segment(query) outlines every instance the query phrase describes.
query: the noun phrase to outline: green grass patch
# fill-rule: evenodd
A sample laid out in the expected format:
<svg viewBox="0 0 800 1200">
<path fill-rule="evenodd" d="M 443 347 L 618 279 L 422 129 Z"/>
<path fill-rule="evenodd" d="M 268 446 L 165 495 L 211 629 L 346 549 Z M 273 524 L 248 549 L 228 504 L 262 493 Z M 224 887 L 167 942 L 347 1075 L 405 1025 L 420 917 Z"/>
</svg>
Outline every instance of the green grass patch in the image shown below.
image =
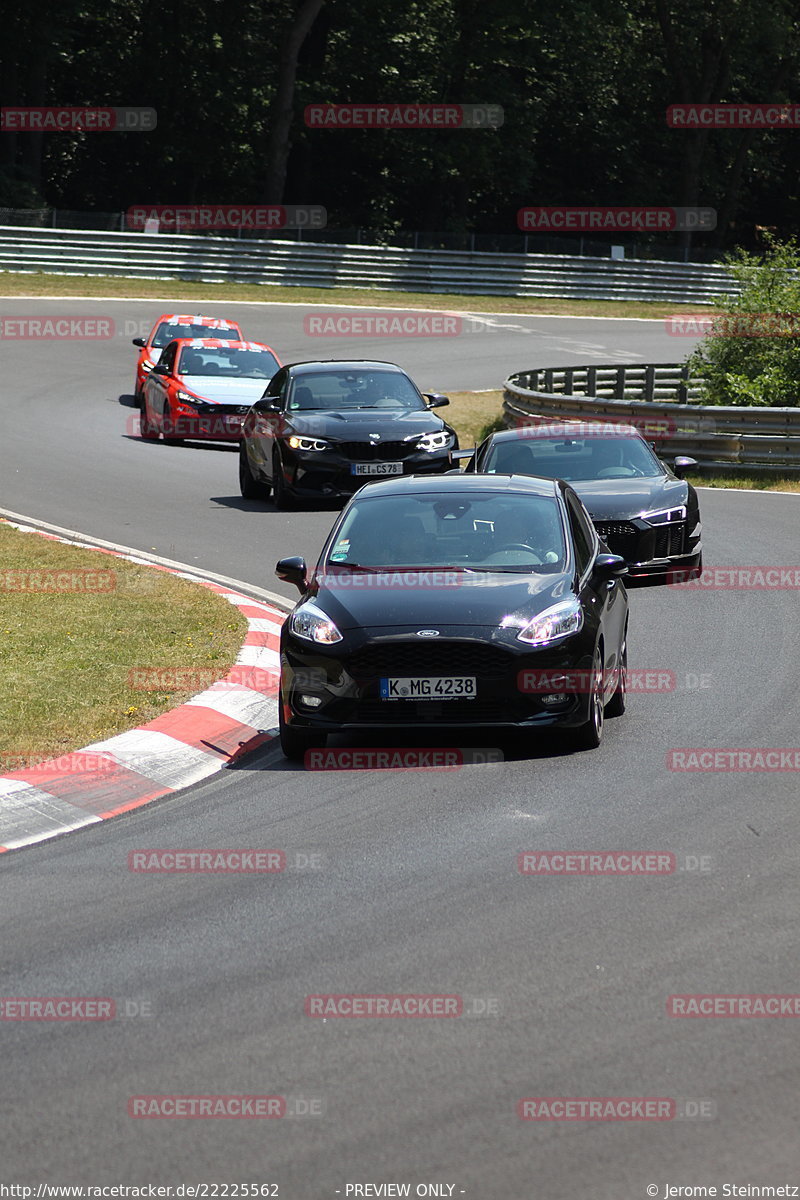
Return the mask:
<svg viewBox="0 0 800 1200">
<path fill-rule="evenodd" d="M 19 531 L 0 521 L 0 773 L 21 767 L 24 762 L 57 756 L 151 720 L 228 673 L 246 633 L 248 623 L 236 608 L 212 591 L 170 574 Z M 133 685 L 132 669 L 143 667 L 163 670 L 180 669 L 202 672 L 182 691 L 168 678 L 147 679 L 161 690 L 141 690 Z"/>
<path fill-rule="evenodd" d="M 696 486 L 714 488 L 735 488 L 745 490 L 756 490 L 800 493 L 800 481 L 797 477 L 787 478 L 778 473 L 766 471 L 762 472 L 749 471 L 740 475 L 719 473 L 709 474 L 687 474 L 686 478 Z"/>
<path fill-rule="evenodd" d="M 370 308 L 423 309 L 534 315 L 539 314 L 586 316 L 659 318 L 671 315 L 687 307 L 673 303 L 638 301 L 611 301 L 439 293 L 419 293 L 351 288 L 320 288 L 228 283 L 221 284 L 172 280 L 150 280 L 95 276 L 69 276 L 41 273 L 0 272 L 0 296 L 114 297 L 136 299 L 164 298 L 192 300 L 202 298 L 215 301 L 269 301 L 281 303 L 355 305 Z M 711 306 L 692 303 L 691 311 L 703 311 Z"/>
</svg>

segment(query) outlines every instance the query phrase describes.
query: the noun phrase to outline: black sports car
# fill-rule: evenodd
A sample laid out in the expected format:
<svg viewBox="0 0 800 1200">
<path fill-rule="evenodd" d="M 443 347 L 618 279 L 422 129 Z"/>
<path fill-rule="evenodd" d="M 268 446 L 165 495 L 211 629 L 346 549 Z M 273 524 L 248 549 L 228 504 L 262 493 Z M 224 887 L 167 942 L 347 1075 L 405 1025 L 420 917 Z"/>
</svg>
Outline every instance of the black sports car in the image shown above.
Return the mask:
<svg viewBox="0 0 800 1200">
<path fill-rule="evenodd" d="M 625 558 L 631 578 L 663 575 L 679 571 L 689 578 L 702 571 L 701 523 L 696 489 L 681 477 L 681 471 L 697 464 L 693 458 L 679 457 L 674 459 L 674 471 L 657 457 L 651 447 L 633 427 L 614 424 L 565 422 L 503 431 L 492 434 L 478 446 L 465 472 L 529 474 L 570 481 L 589 512 L 599 535 L 612 552 Z"/>
<path fill-rule="evenodd" d="M 578 744 L 587 749 L 600 744 L 604 712 L 616 716 L 624 710 L 628 599 L 621 577 L 627 572 L 623 560 L 605 552 L 576 493 L 563 481 L 503 476 L 416 477 L 369 484 L 350 500 L 335 523 L 310 579 L 303 558 L 282 559 L 275 569 L 280 579 L 297 584 L 303 597 L 286 620 L 281 635 L 280 733 L 283 752 L 292 759 L 325 742 L 328 733 L 363 729 L 486 726 L 527 728 L 570 727 Z"/>
<path fill-rule="evenodd" d="M 447 397 L 433 393 L 423 395 L 404 371 L 396 365 L 384 362 L 331 360 L 297 363 L 283 367 L 271 380 L 262 399 L 253 406 L 245 419 L 240 450 L 240 489 L 245 499 L 267 498 L 272 490 L 276 507 L 287 507 L 294 497 L 349 497 L 368 480 L 397 475 L 440 473 L 452 467 L 452 452 L 459 444 L 454 430 L 430 410 L 450 404 Z"/>
</svg>

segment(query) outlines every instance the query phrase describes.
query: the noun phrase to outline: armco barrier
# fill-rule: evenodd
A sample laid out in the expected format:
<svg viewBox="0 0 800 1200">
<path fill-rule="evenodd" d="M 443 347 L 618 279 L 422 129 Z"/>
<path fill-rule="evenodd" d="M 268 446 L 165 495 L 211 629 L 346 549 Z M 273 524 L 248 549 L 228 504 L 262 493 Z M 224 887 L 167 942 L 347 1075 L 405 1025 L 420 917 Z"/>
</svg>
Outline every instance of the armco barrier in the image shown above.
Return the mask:
<svg viewBox="0 0 800 1200">
<path fill-rule="evenodd" d="M 508 254 L 311 243 L 270 239 L 237 239 L 185 234 L 153 234 L 34 228 L 0 225 L 0 270 L 75 275 L 109 275 L 144 278 L 271 284 L 294 286 L 371 288 L 380 290 L 612 300 L 634 299 L 663 301 L 679 305 L 711 302 L 715 296 L 736 292 L 736 285 L 724 268 L 710 265 L 541 254 Z"/>
<path fill-rule="evenodd" d="M 679 454 L 691 455 L 704 468 L 737 467 L 744 470 L 775 470 L 787 475 L 800 475 L 800 408 L 751 408 L 731 406 L 705 406 L 685 401 L 699 396 L 699 381 L 691 381 L 683 364 L 653 364 L 645 366 L 601 366 L 539 369 L 515 373 L 504 382 L 503 414 L 507 426 L 565 420 L 631 423 L 643 431 L 661 426 L 666 434 L 657 441 L 658 454 L 663 458 Z"/>
</svg>

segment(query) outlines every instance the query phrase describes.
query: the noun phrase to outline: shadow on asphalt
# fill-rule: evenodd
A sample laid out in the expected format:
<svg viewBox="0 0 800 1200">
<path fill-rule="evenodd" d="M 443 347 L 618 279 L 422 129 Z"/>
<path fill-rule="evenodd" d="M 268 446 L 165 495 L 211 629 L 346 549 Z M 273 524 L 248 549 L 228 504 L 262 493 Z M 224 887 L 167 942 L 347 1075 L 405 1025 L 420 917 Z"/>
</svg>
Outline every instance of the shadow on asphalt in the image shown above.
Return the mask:
<svg viewBox="0 0 800 1200">
<path fill-rule="evenodd" d="M 501 735 L 496 729 L 471 727 L 463 731 L 429 729 L 394 731 L 377 731 L 355 735 L 338 735 L 329 737 L 326 749 L 452 750 L 457 749 L 463 751 L 467 765 L 491 767 L 502 761 L 508 762 L 549 760 L 583 754 L 572 747 L 568 734 L 548 731 L 533 735 L 527 732 L 506 732 Z M 292 762 L 283 757 L 276 737 L 268 746 L 248 756 L 242 762 L 228 769 L 240 772 L 288 771 L 313 774 L 300 763 Z M 481 754 L 487 758 L 481 762 Z M 403 770 L 398 767 L 386 769 Z"/>
</svg>

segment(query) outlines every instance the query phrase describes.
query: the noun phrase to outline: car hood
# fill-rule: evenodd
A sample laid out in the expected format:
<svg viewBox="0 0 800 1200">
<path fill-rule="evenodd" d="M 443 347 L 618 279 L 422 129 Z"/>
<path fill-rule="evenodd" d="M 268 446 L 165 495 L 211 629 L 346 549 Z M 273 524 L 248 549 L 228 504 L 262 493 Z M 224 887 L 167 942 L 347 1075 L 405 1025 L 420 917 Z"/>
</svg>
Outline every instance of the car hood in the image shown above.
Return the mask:
<svg viewBox="0 0 800 1200">
<path fill-rule="evenodd" d="M 388 571 L 382 574 L 352 573 L 345 580 L 331 573 L 321 583 L 316 575 L 309 598 L 328 615 L 341 630 L 360 628 L 376 629 L 391 628 L 399 633 L 431 627 L 445 633 L 445 627 L 481 627 L 498 628 L 504 617 L 517 613 L 528 619 L 572 595 L 572 576 L 565 574 L 472 573 L 432 569 L 418 572 Z"/>
<path fill-rule="evenodd" d="M 287 420 L 298 433 L 349 441 L 362 441 L 369 443 L 371 434 L 380 433 L 380 441 L 400 441 L 423 433 L 440 431 L 446 423 L 434 413 L 423 410 L 412 411 L 400 410 L 379 410 L 334 410 L 287 413 Z"/>
<path fill-rule="evenodd" d="M 185 375 L 180 378 L 181 385 L 198 396 L 211 403 L 242 405 L 251 405 L 262 396 L 268 381 L 261 379 L 236 378 L 228 379 L 204 375 L 197 376 Z"/>
<path fill-rule="evenodd" d="M 602 520 L 634 517 L 646 512 L 675 507 L 686 503 L 688 486 L 685 481 L 667 476 L 659 476 L 655 478 L 641 478 L 583 481 L 572 481 L 571 486 L 577 493 L 594 520 Z"/>
</svg>

